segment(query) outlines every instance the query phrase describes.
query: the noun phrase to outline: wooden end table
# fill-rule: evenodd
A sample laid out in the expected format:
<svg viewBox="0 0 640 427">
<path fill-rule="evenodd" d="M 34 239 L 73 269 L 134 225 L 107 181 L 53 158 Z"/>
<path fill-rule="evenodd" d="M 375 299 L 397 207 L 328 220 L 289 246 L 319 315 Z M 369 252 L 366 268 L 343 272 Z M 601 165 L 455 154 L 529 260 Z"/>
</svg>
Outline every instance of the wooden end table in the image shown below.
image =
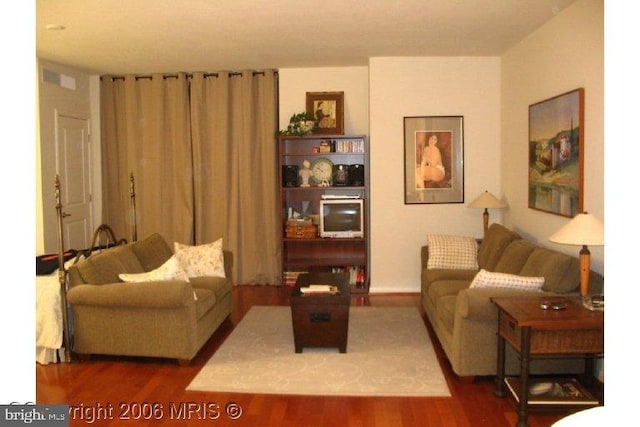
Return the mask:
<svg viewBox="0 0 640 427">
<path fill-rule="evenodd" d="M 505 379 L 505 341 L 520 355 L 520 365 L 518 407 L 518 427 L 528 427 L 529 374 L 530 360 L 537 357 L 564 356 L 584 357 L 586 361 L 585 378 L 589 381 L 593 376 L 593 357 L 601 357 L 604 353 L 604 313 L 600 311 L 592 311 L 584 307 L 578 298 L 544 297 L 508 297 L 491 299 L 499 311 L 498 323 L 496 395 L 500 397 L 506 396 Z M 567 304 L 565 309 L 541 308 L 544 302 Z"/>
<path fill-rule="evenodd" d="M 350 298 L 350 291 L 348 281 L 348 275 L 340 273 L 320 273 L 307 273 L 299 275 L 291 295 L 291 308 L 295 347 L 295 353 L 301 353 L 304 347 L 338 347 L 341 353 L 346 353 L 348 330 Z M 333 285 L 339 288 L 339 294 L 303 294 L 300 288 L 312 284 Z"/>
</svg>

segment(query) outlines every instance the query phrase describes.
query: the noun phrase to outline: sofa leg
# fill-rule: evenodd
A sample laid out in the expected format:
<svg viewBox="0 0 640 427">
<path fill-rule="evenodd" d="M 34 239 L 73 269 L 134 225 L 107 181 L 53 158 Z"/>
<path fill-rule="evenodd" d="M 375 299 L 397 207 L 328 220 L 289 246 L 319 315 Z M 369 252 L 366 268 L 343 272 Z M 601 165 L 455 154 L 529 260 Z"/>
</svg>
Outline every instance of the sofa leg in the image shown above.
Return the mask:
<svg viewBox="0 0 640 427">
<path fill-rule="evenodd" d="M 177 359 L 178 364 L 182 367 L 186 367 L 190 365 L 191 360 L 189 359 Z"/>
</svg>

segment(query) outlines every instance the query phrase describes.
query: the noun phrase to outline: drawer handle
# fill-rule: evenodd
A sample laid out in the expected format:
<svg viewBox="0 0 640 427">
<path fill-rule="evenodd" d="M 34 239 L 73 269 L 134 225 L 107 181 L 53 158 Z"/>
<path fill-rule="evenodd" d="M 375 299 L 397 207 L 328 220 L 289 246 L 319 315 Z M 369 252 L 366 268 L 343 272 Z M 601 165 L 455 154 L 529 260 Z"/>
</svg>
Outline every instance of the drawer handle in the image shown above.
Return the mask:
<svg viewBox="0 0 640 427">
<path fill-rule="evenodd" d="M 515 325 L 514 321 L 510 321 L 512 320 L 508 321 L 508 325 L 511 330 L 515 330 L 516 329 L 516 325 Z"/>
<path fill-rule="evenodd" d="M 309 316 L 311 322 L 330 322 L 331 318 L 331 314 L 328 312 L 318 312 L 314 313 L 310 313 Z"/>
</svg>

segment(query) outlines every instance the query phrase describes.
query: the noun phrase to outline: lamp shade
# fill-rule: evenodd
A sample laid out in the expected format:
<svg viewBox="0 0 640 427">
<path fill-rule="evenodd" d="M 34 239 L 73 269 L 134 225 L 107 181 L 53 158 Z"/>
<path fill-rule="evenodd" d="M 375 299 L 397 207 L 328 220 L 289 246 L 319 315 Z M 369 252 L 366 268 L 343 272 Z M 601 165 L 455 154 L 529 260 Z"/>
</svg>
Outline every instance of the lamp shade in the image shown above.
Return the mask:
<svg viewBox="0 0 640 427">
<path fill-rule="evenodd" d="M 474 208 L 504 208 L 505 204 L 488 191 L 484 191 L 486 192 L 481 193 L 477 198 L 467 205 L 467 207 Z"/>
<path fill-rule="evenodd" d="M 549 237 L 549 240 L 556 243 L 572 245 L 588 245 L 595 246 L 604 245 L 604 227 L 603 223 L 592 215 L 585 212 L 578 214 L 568 223 L 554 234 Z"/>
</svg>

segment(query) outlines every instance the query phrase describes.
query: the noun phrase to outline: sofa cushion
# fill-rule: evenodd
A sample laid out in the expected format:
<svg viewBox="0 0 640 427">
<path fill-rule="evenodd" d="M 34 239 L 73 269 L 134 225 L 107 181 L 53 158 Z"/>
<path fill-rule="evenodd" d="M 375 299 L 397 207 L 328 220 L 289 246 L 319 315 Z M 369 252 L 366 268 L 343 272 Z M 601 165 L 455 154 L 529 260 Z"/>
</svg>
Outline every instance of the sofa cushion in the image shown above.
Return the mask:
<svg viewBox="0 0 640 427">
<path fill-rule="evenodd" d="M 196 318 L 199 319 L 204 315 L 212 308 L 213 308 L 217 301 L 217 299 L 213 291 L 208 289 L 200 288 L 194 288 L 194 295 L 196 295 Z"/>
<path fill-rule="evenodd" d="M 204 276 L 225 277 L 224 257 L 222 248 L 223 242 L 222 238 L 211 243 L 195 246 L 186 245 L 176 242 L 174 244 L 175 254 L 182 267 L 190 278 Z"/>
<path fill-rule="evenodd" d="M 211 290 L 215 295 L 217 299 L 221 299 L 227 294 L 232 291 L 232 284 L 230 280 L 226 278 L 201 276 L 202 277 L 196 277 L 190 278 L 191 285 L 197 290 L 199 288 Z"/>
<path fill-rule="evenodd" d="M 478 266 L 479 268 L 493 271 L 507 246 L 513 241 L 521 238 L 518 234 L 497 223 L 492 223 L 488 230 L 488 231 L 479 247 L 477 258 Z"/>
<path fill-rule="evenodd" d="M 122 273 L 118 275 L 120 279 L 125 282 L 143 282 L 169 280 L 179 280 L 188 282 L 189 278 L 181 267 L 176 257 L 172 255 L 166 262 L 159 267 L 153 270 L 147 272 L 131 274 L 132 273 Z"/>
<path fill-rule="evenodd" d="M 455 322 L 455 318 L 457 299 L 456 295 L 442 296 L 438 301 L 437 310 L 437 317 L 439 325 L 445 328 L 448 334 L 453 334 L 453 331 Z"/>
<path fill-rule="evenodd" d="M 511 242 L 504 251 L 494 270 L 496 272 L 512 274 L 520 274 L 522 268 L 525 264 L 529 256 L 537 246 L 523 239 L 519 239 Z"/>
<path fill-rule="evenodd" d="M 130 244 L 132 250 L 137 257 L 144 271 L 150 271 L 159 267 L 167 261 L 173 254 L 165 239 L 159 233 L 154 233 L 141 240 Z"/>
<path fill-rule="evenodd" d="M 545 248 L 537 247 L 531 254 L 520 272 L 521 275 L 528 276 L 545 276 L 545 284 L 542 290 L 556 292 L 567 292 L 576 288 L 576 283 L 572 284 L 565 280 L 565 276 L 570 268 L 572 263 L 571 257 L 565 254 Z"/>
<path fill-rule="evenodd" d="M 544 277 L 530 277 L 504 273 L 492 272 L 481 269 L 477 274 L 471 283 L 470 288 L 504 288 L 511 289 L 534 290 L 540 290 L 545 282 Z"/>
<path fill-rule="evenodd" d="M 440 235 L 428 235 L 429 258 L 427 265 L 427 269 L 477 269 L 477 259 L 478 248 L 476 240 L 472 237 Z"/>
<path fill-rule="evenodd" d="M 144 271 L 138 259 L 132 250 L 130 245 L 122 245 L 105 250 L 91 256 L 85 260 L 77 264 L 77 268 L 84 283 L 99 285 L 119 282 L 119 273 L 142 273 Z"/>
</svg>

